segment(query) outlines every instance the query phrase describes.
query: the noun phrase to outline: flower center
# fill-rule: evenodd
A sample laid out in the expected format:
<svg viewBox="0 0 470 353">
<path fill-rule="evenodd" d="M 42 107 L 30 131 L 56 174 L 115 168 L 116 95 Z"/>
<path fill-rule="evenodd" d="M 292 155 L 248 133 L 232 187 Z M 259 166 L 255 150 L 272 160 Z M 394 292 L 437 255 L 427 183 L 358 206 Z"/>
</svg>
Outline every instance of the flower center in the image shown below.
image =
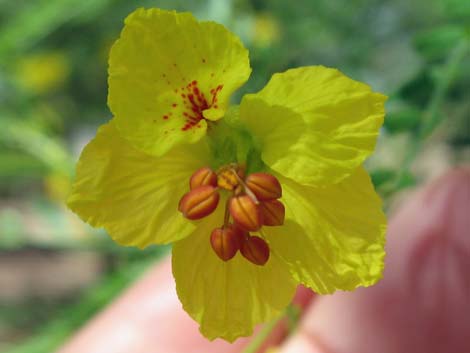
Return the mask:
<svg viewBox="0 0 470 353">
<path fill-rule="evenodd" d="M 206 217 L 216 210 L 220 197 L 219 192 L 228 194 L 222 226 L 213 230 L 210 236 L 210 242 L 214 251 L 222 260 L 227 261 L 234 257 L 238 251 L 248 260 L 257 265 L 264 265 L 269 259 L 270 250 L 262 230 L 262 226 L 279 226 L 283 224 L 285 213 L 284 205 L 278 200 L 282 195 L 282 188 L 276 177 L 267 173 L 254 173 L 245 177 L 245 170 L 244 166 L 232 163 L 222 167 L 215 172 L 207 166 L 198 170 L 190 177 L 190 191 L 181 198 L 179 205 L 179 210 L 187 219 L 194 220 Z M 259 236 L 249 234 L 258 232 Z"/>
<path fill-rule="evenodd" d="M 204 119 L 203 111 L 213 107 L 218 108 L 217 102 L 218 100 L 217 96 L 224 86 L 220 85 L 210 90 L 210 98 L 206 99 L 205 95 L 199 87 L 198 82 L 194 80 L 185 86 L 180 88 L 180 95 L 184 109 L 183 114 L 185 118 L 185 123 L 181 130 L 185 131 L 197 125 L 200 120 Z M 177 107 L 176 102 L 172 106 Z"/>
<path fill-rule="evenodd" d="M 225 190 L 235 192 L 236 189 L 238 194 L 241 186 L 240 179 L 244 174 L 244 167 L 240 166 L 236 164 L 230 164 L 220 168 L 217 172 L 217 186 Z"/>
</svg>

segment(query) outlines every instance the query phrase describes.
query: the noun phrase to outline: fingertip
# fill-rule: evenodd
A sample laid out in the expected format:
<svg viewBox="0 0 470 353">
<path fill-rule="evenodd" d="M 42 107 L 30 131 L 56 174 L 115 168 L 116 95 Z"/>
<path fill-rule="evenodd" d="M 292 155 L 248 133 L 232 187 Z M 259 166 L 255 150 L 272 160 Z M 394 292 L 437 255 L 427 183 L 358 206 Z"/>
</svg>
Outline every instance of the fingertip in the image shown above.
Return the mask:
<svg viewBox="0 0 470 353">
<path fill-rule="evenodd" d="M 321 348 L 316 344 L 314 342 L 311 337 L 309 337 L 301 332 L 299 332 L 289 338 L 280 348 L 279 353 L 331 353 L 333 352 L 326 351 Z"/>
</svg>

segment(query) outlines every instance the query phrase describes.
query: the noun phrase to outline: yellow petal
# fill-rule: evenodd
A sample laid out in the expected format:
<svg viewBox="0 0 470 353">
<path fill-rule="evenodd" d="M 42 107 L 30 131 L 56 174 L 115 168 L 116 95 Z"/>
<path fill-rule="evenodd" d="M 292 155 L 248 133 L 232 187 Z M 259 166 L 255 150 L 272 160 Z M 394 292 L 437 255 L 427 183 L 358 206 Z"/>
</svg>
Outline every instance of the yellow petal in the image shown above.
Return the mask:
<svg viewBox="0 0 470 353">
<path fill-rule="evenodd" d="M 267 236 L 272 247 L 289 266 L 294 278 L 320 294 L 332 293 L 336 290 L 351 290 L 359 286 L 369 286 L 377 282 L 382 276 L 384 252 L 384 241 L 386 226 L 386 219 L 381 209 L 381 202 L 375 191 L 367 173 L 361 166 L 351 176 L 339 183 L 323 188 L 317 188 L 300 185 L 291 180 L 278 176 L 283 188 L 283 201 L 286 207 L 286 221 L 284 226 L 270 228 Z"/>
<path fill-rule="evenodd" d="M 259 93 L 245 96 L 240 107 L 240 116 L 258 138 L 261 146 L 263 160 L 274 170 L 304 185 L 319 185 L 338 182 L 352 173 L 374 149 L 380 126 L 383 124 L 385 96 L 371 91 L 370 87 L 347 77 L 337 70 L 318 66 L 312 66 L 289 70 L 283 73 L 275 74 L 265 87 Z M 276 114 L 284 114 L 287 122 L 272 118 Z M 290 131 L 282 134 L 282 125 L 289 125 Z"/>
<path fill-rule="evenodd" d="M 69 208 L 94 227 L 104 227 L 115 241 L 123 245 L 132 245 L 142 248 L 154 243 L 161 244 L 171 242 L 184 237 L 194 230 L 195 225 L 182 217 L 178 209 L 179 198 L 189 190 L 189 178 L 195 170 L 207 164 L 205 156 L 209 155 L 201 143 L 194 145 L 183 145 L 176 147 L 160 158 L 147 155 L 135 149 L 118 134 L 113 121 L 100 127 L 95 138 L 85 147 L 78 162 L 75 182 L 68 200 Z"/>
<path fill-rule="evenodd" d="M 174 244 L 173 249 L 173 272 L 176 282 L 177 291 L 184 308 L 200 325 L 200 330 L 203 335 L 211 340 L 220 337 L 231 342 L 241 336 L 247 336 L 251 334 L 255 325 L 278 317 L 293 297 L 296 286 L 285 266 L 275 254 L 271 255 L 266 265 L 258 266 L 249 262 L 238 253 L 234 258 L 226 262 L 219 259 L 210 246 L 210 234 L 213 229 L 221 225 L 217 221 L 223 222 L 223 211 L 220 206 L 217 214 L 202 222 L 196 231 L 188 237 Z"/>
<path fill-rule="evenodd" d="M 248 53 L 238 38 L 221 25 L 211 22 L 199 22 L 189 13 L 179 13 L 157 9 L 138 9 L 126 18 L 124 28 L 119 39 L 112 48 L 109 61 L 109 90 L 108 103 L 115 117 L 117 127 L 123 137 L 127 139 L 137 148 L 157 156 L 164 153 L 176 144 L 183 142 L 192 143 L 200 139 L 205 133 L 207 125 L 206 120 L 217 120 L 223 116 L 229 102 L 230 95 L 247 80 L 251 71 L 248 58 Z"/>
</svg>

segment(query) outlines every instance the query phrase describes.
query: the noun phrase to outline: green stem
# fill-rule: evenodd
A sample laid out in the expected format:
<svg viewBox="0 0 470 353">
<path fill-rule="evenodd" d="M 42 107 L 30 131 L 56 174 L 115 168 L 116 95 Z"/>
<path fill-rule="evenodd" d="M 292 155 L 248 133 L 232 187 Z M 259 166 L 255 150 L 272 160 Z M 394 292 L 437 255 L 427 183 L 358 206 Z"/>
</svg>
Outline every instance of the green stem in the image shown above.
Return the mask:
<svg viewBox="0 0 470 353">
<path fill-rule="evenodd" d="M 294 304 L 290 304 L 285 310 L 283 314 L 276 319 L 264 325 L 260 332 L 252 339 L 248 345 L 241 353 L 257 353 L 265 342 L 282 320 L 287 319 L 288 328 L 287 326 L 288 334 L 295 330 L 299 321 L 301 311 L 300 307 L 299 307 Z"/>
<path fill-rule="evenodd" d="M 257 353 L 263 344 L 279 323 L 285 316 L 281 315 L 279 318 L 265 324 L 259 333 L 250 341 L 248 345 L 242 352 L 243 353 Z"/>
<path fill-rule="evenodd" d="M 464 58 L 469 48 L 469 42 L 466 37 L 455 47 L 449 56 L 444 68 L 442 75 L 438 79 L 436 86 L 425 114 L 423 123 L 417 135 L 420 141 L 427 138 L 439 124 L 441 121 L 439 112 L 441 106 L 445 99 L 445 97 L 455 78 L 460 64 Z"/>
<path fill-rule="evenodd" d="M 398 189 L 409 171 L 412 164 L 421 150 L 423 141 L 432 134 L 435 128 L 439 125 L 442 120 L 441 118 L 440 109 L 445 99 L 446 95 L 454 80 L 459 66 L 467 53 L 469 46 L 469 42 L 466 37 L 453 49 L 448 58 L 441 74 L 438 78 L 428 106 L 424 114 L 423 121 L 421 125 L 412 138 L 408 154 L 405 157 L 404 161 L 395 181 L 386 194 L 390 194 Z"/>
</svg>

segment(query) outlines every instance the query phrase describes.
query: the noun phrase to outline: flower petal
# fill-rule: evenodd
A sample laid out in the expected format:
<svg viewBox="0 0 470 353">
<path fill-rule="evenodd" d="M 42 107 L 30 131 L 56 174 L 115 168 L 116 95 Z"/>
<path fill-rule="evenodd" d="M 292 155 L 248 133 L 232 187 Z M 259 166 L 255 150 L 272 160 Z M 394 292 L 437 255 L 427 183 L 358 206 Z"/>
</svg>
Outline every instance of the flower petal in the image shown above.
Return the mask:
<svg viewBox="0 0 470 353">
<path fill-rule="evenodd" d="M 119 135 L 113 121 L 100 127 L 95 138 L 84 148 L 77 166 L 76 179 L 67 202 L 70 209 L 76 213 L 85 221 L 95 227 L 104 227 L 115 241 L 123 245 L 132 245 L 142 248 L 153 243 L 168 243 L 183 238 L 195 229 L 195 225 L 182 217 L 178 209 L 179 198 L 189 189 L 189 178 L 196 169 L 207 164 L 206 156 L 207 152 L 201 144 L 191 145 L 183 145 L 176 147 L 161 157 L 150 156 L 135 149 Z"/>
<path fill-rule="evenodd" d="M 240 116 L 259 139 L 261 146 L 263 160 L 274 170 L 304 185 L 319 185 L 338 182 L 352 173 L 373 152 L 380 127 L 383 122 L 385 96 L 371 91 L 370 87 L 347 77 L 337 70 L 318 66 L 312 66 L 289 70 L 283 73 L 275 74 L 265 87 L 257 94 L 246 95 L 241 102 Z M 283 125 L 289 126 L 289 131 L 283 132 Z M 273 114 L 278 116 L 273 120 Z"/>
<path fill-rule="evenodd" d="M 123 31 L 110 52 L 109 67 L 109 90 L 108 103 L 115 117 L 117 127 L 123 137 L 127 139 L 137 148 L 154 155 L 162 155 L 174 145 L 184 141 L 192 144 L 204 135 L 207 125 L 205 119 L 216 120 L 223 116 L 229 102 L 230 95 L 247 80 L 251 71 L 248 58 L 248 52 L 243 46 L 238 38 L 221 25 L 211 22 L 199 22 L 189 13 L 179 13 L 157 9 L 138 9 L 126 18 Z"/>
<path fill-rule="evenodd" d="M 369 286 L 377 282 L 382 276 L 384 252 L 384 241 L 386 226 L 386 219 L 381 209 L 381 202 L 375 191 L 367 173 L 362 167 L 342 182 L 323 188 L 317 188 L 300 185 L 286 178 L 279 177 L 283 187 L 283 201 L 286 207 L 286 221 L 283 227 L 276 227 L 266 230 L 268 239 L 272 247 L 289 266 L 294 278 L 320 294 L 332 293 L 336 290 L 351 290 L 359 286 Z"/>
<path fill-rule="evenodd" d="M 200 330 L 203 335 L 211 340 L 220 337 L 231 342 L 241 336 L 247 336 L 251 334 L 255 325 L 259 323 L 268 321 L 279 316 L 293 297 L 296 286 L 286 267 L 276 255 L 272 254 L 265 266 L 258 266 L 249 262 L 238 253 L 234 258 L 226 262 L 220 260 L 210 246 L 210 234 L 213 229 L 220 226 L 215 220 L 223 221 L 223 209 L 219 207 L 218 213 L 209 219 L 203 220 L 197 230 L 188 237 L 174 244 L 173 249 L 173 273 L 175 277 L 177 292 L 185 310 L 200 324 Z"/>
</svg>

